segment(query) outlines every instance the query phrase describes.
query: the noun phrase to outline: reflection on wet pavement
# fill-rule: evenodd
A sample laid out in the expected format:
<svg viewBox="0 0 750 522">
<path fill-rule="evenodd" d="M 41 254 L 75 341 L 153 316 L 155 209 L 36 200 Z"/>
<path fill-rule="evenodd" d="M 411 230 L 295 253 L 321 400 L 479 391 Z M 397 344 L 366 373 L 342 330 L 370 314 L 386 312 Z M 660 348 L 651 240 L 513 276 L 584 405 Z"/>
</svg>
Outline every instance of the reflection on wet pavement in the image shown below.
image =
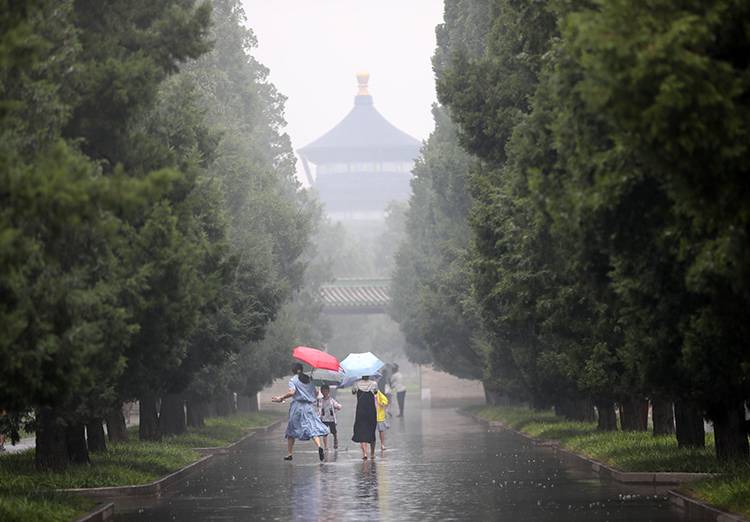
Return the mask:
<svg viewBox="0 0 750 522">
<path fill-rule="evenodd" d="M 147 506 L 118 506 L 116 521 L 165 521 L 336 520 L 340 521 L 441 520 L 554 521 L 617 521 L 660 522 L 684 520 L 670 507 L 663 491 L 647 487 L 637 488 L 603 482 L 592 472 L 563 463 L 551 450 L 537 447 L 511 433 L 489 430 L 450 409 L 411 409 L 407 419 L 392 419 L 385 452 L 377 451 L 375 461 L 362 461 L 358 447 L 350 441 L 353 404 L 347 397 L 339 421 L 340 450 L 329 454 L 325 463 L 319 463 L 313 443 L 297 443 L 293 462 L 284 462 L 285 447 L 283 428 L 261 435 L 247 444 L 241 453 L 216 458 L 214 463 L 192 476 L 185 487 Z"/>
</svg>

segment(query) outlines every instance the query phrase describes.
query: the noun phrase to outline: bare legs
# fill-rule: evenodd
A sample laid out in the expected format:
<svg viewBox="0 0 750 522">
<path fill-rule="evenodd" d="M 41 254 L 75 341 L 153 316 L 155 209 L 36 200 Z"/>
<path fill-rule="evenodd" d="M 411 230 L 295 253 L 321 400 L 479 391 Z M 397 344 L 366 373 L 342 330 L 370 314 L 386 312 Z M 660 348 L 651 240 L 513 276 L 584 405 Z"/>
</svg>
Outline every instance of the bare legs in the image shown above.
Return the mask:
<svg viewBox="0 0 750 522">
<path fill-rule="evenodd" d="M 385 444 L 385 431 L 380 431 L 379 434 L 381 446 L 381 450 L 385 450 L 386 449 Z"/>
<path fill-rule="evenodd" d="M 284 460 L 292 460 L 293 449 L 295 442 L 294 438 L 289 437 L 287 440 L 287 455 Z M 321 449 L 321 442 L 320 437 L 317 436 L 312 439 L 314 443 L 319 450 Z"/>
<path fill-rule="evenodd" d="M 328 446 L 327 444 L 328 436 L 324 436 L 322 437 L 323 445 L 325 451 L 328 451 Z M 336 449 L 338 448 L 338 441 L 337 436 L 335 433 L 333 436 L 333 448 Z"/>
<path fill-rule="evenodd" d="M 292 457 L 295 440 L 295 439 L 290 437 L 288 438 L 287 439 L 287 446 L 288 450 L 287 455 L 288 460 L 291 460 L 291 456 Z"/>
</svg>

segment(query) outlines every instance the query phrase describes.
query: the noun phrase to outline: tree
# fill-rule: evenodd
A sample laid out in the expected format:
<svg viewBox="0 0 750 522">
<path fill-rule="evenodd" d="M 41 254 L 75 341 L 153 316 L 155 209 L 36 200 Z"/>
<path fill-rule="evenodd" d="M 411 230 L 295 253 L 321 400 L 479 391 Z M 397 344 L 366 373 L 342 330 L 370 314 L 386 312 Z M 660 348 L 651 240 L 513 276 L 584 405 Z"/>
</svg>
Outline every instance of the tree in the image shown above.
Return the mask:
<svg viewBox="0 0 750 522">
<path fill-rule="evenodd" d="M 679 3 L 666 0 L 648 8 L 627 2 L 603 3 L 570 17 L 565 32 L 571 51 L 586 72 L 580 87 L 592 109 L 606 118 L 619 147 L 633 152 L 664 188 L 678 219 L 666 229 L 681 238 L 677 260 L 685 265 L 686 289 L 700 301 L 681 325 L 683 341 L 680 357 L 698 398 L 715 424 L 717 456 L 727 458 L 748 455 L 748 440 L 742 424 L 744 402 L 748 397 L 747 352 L 744 348 L 748 333 L 744 329 L 748 299 L 748 202 L 746 181 L 750 148 L 748 144 L 747 57 L 750 44 L 744 25 L 750 9 L 744 2 L 724 1 Z"/>
<path fill-rule="evenodd" d="M 219 302 L 203 329 L 189 342 L 186 362 L 198 379 L 180 379 L 172 391 L 179 394 L 187 389 L 189 417 L 199 424 L 209 402 L 226 405 L 233 393 L 252 395 L 270 379 L 287 371 L 287 341 L 296 337 L 295 330 L 308 323 L 307 312 L 316 315 L 316 308 L 305 309 L 302 285 L 310 237 L 319 218 L 319 208 L 301 189 L 295 178 L 294 169 L 295 162 L 288 136 L 282 133 L 284 99 L 267 80 L 268 71 L 250 54 L 256 42 L 238 0 L 225 0 L 213 2 L 214 25 L 210 34 L 215 46 L 211 52 L 190 63 L 181 74 L 195 86 L 211 132 L 219 136 L 214 157 L 207 165 L 208 177 L 216 183 L 226 227 L 227 254 L 231 260 L 231 268 L 217 295 Z"/>
<path fill-rule="evenodd" d="M 2 314 L 3 342 L 0 352 L 3 362 L 1 404 L 18 418 L 31 408 L 37 409 L 37 466 L 44 468 L 64 468 L 71 458 L 86 461 L 89 455 L 72 441 L 83 418 L 96 408 L 100 397 L 112 396 L 114 381 L 122 369 L 122 351 L 134 328 L 131 316 L 118 299 L 124 287 L 121 264 L 116 254 L 124 224 L 118 217 L 123 207 L 143 204 L 147 192 L 161 193 L 149 180 L 138 182 L 126 179 L 120 170 L 105 178 L 99 167 L 59 137 L 71 107 L 70 92 L 66 87 L 78 56 L 71 4 L 38 2 L 4 12 L 3 23 L 9 23 L 3 43 L 2 106 L 2 225 Z"/>
</svg>

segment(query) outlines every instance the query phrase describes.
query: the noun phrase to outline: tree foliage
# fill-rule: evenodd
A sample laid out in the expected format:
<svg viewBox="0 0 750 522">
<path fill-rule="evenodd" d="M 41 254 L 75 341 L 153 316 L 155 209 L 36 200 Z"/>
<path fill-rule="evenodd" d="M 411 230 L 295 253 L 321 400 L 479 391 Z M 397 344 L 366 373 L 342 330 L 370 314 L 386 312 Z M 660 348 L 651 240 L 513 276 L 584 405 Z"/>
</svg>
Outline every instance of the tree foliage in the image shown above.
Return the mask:
<svg viewBox="0 0 750 522">
<path fill-rule="evenodd" d="M 438 121 L 415 174 L 414 195 L 410 201 L 408 239 L 401 245 L 395 277 L 401 287 L 393 306 L 409 341 L 439 355 L 434 344 L 439 337 L 455 356 L 476 352 L 469 341 L 452 342 L 449 333 L 481 331 L 485 386 L 541 407 L 552 405 L 571 417 L 586 417 L 595 402 L 601 430 L 616 428 L 613 406 L 619 405 L 622 429 L 645 429 L 638 401 L 676 401 L 678 412 L 698 411 L 714 422 L 719 457 L 748 456 L 743 407 L 748 398 L 746 332 L 748 245 L 747 153 L 749 12 L 746 3 L 730 0 L 704 2 L 548 1 L 495 0 L 491 2 L 446 1 L 445 24 L 438 29 L 438 47 L 434 59 L 438 93 L 446 121 Z M 442 164 L 453 180 L 465 186 L 466 206 L 453 199 L 456 215 L 445 214 L 445 187 L 438 184 L 439 151 L 463 159 L 461 164 Z M 455 237 L 464 238 L 461 257 L 434 231 L 468 223 Z M 439 137 L 451 124 L 463 151 L 451 150 Z M 467 300 L 445 291 L 445 284 L 459 273 L 455 286 Z M 456 303 L 470 304 L 455 315 Z"/>
<path fill-rule="evenodd" d="M 310 299 L 317 287 L 303 288 L 305 264 L 310 257 L 309 240 L 319 216 L 317 206 L 297 185 L 289 138 L 281 132 L 284 99 L 267 80 L 267 70 L 250 55 L 255 42 L 238 1 L 197 2 L 190 0 L 100 3 L 82 0 L 40 1 L 4 5 L 0 20 L 0 117 L 2 124 L 0 243 L 2 297 L 0 307 L 0 406 L 12 421 L 2 423 L 16 437 L 25 413 L 36 411 L 38 466 L 61 468 L 71 461 L 87 462 L 83 425 L 92 433 L 126 400 L 141 400 L 141 438 L 159 439 L 162 427 L 173 430 L 186 396 L 201 404 L 236 393 L 253 393 L 284 367 L 280 362 L 295 339 L 312 334 L 318 311 Z M 127 434 L 111 424 L 109 436 Z M 162 426 L 155 406 L 161 396 L 162 408 Z"/>
</svg>

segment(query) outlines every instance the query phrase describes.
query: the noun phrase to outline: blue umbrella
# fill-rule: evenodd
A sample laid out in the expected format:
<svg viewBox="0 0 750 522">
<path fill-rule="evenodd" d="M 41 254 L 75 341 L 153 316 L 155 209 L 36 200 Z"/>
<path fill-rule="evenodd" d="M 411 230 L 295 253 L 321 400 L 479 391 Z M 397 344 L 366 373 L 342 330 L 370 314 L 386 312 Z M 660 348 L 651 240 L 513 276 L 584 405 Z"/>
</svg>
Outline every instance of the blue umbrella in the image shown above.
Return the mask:
<svg viewBox="0 0 750 522">
<path fill-rule="evenodd" d="M 349 374 L 345 374 L 344 379 L 337 387 L 340 388 L 345 388 L 350 386 L 360 379 L 365 374 L 358 376 L 354 375 L 350 376 Z M 368 376 L 373 380 L 376 381 L 382 376 L 380 372 L 376 372 Z"/>
<path fill-rule="evenodd" d="M 344 370 L 345 376 L 345 382 L 349 381 L 353 379 L 355 381 L 363 376 L 375 376 L 384 365 L 384 362 L 370 352 L 354 353 L 348 355 L 345 359 L 340 362 L 340 366 Z"/>
</svg>

